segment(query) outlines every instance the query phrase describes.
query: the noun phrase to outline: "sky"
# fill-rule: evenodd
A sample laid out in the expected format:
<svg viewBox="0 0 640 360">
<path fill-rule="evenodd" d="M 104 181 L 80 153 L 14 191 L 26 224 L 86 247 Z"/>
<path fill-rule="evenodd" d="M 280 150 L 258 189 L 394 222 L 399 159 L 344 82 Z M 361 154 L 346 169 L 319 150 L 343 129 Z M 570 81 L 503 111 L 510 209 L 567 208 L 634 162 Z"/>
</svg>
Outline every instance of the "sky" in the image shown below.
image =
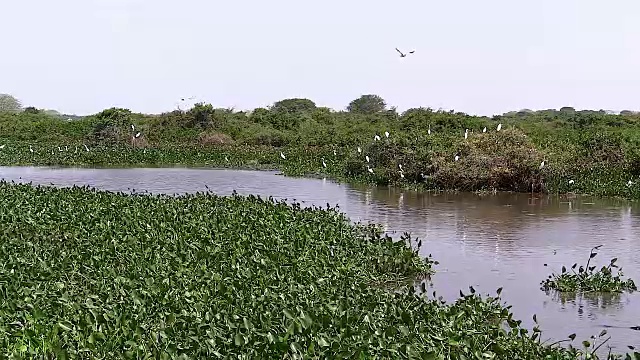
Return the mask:
<svg viewBox="0 0 640 360">
<path fill-rule="evenodd" d="M 311 2 L 296 0 L 180 0 L 3 0 L 0 16 L 0 31 L 3 36 L 0 55 L 0 93 L 9 93 L 22 101 L 23 105 L 81 115 L 90 114 L 115 106 L 149 114 L 173 110 L 180 98 L 194 96 L 199 101 L 244 110 L 267 106 L 284 98 L 310 98 L 319 105 L 341 110 L 362 94 L 378 94 L 400 111 L 417 106 L 451 109 L 471 114 L 490 115 L 527 108 L 535 110 L 572 106 L 578 109 L 640 110 L 640 20 L 640 0 L 548 0 L 526 1 L 502 0 L 395 0 L 327 0 Z M 394 49 L 416 52 L 402 59 Z"/>
</svg>

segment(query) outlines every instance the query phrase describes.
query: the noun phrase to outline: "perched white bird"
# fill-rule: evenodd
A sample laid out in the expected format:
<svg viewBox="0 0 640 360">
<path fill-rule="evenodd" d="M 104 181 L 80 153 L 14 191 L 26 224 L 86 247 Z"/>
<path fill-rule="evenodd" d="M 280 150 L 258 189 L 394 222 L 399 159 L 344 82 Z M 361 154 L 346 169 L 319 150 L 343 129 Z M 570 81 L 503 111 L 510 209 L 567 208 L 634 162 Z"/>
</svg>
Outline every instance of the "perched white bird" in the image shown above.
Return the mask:
<svg viewBox="0 0 640 360">
<path fill-rule="evenodd" d="M 385 131 L 385 134 L 386 138 L 389 138 L 390 133 L 387 131 Z"/>
<path fill-rule="evenodd" d="M 326 163 L 324 159 L 322 159 L 322 164 L 325 169 L 327 167 Z"/>
<path fill-rule="evenodd" d="M 139 138 L 141 136 L 141 132 L 137 132 L 135 135 L 135 138 Z"/>
<path fill-rule="evenodd" d="M 499 125 L 498 123 L 497 130 L 498 131 L 500 131 L 502 127 L 502 126 L 501 122 Z"/>
<path fill-rule="evenodd" d="M 456 161 L 460 160 L 459 159 L 459 157 L 457 154 L 454 159 Z"/>
<path fill-rule="evenodd" d="M 379 139 L 380 141 L 380 136 L 376 134 L 374 137 L 374 140 L 378 141 Z"/>
<path fill-rule="evenodd" d="M 358 153 L 361 153 L 362 151 L 360 147 L 357 148 Z"/>
<path fill-rule="evenodd" d="M 89 148 L 85 145 L 87 144 L 83 144 L 84 147 L 87 152 L 89 152 Z"/>
<path fill-rule="evenodd" d="M 30 152 L 33 153 L 34 151 L 31 145 L 29 147 Z"/>
<path fill-rule="evenodd" d="M 633 181 L 631 180 L 630 179 L 627 183 L 627 187 L 628 185 L 629 187 L 633 185 Z"/>
<path fill-rule="evenodd" d="M 404 178 L 404 175 L 402 171 L 400 171 L 400 177 L 403 178 Z"/>
<path fill-rule="evenodd" d="M 135 131 L 135 127 L 132 123 L 131 126 L 132 131 Z"/>
<path fill-rule="evenodd" d="M 333 151 L 334 156 L 338 155 L 337 154 L 336 150 L 333 150 Z"/>
<path fill-rule="evenodd" d="M 468 137 L 468 129 L 465 129 L 465 133 L 464 136 L 466 140 Z"/>
<path fill-rule="evenodd" d="M 402 171 L 402 164 L 398 164 L 400 171 Z"/>
<path fill-rule="evenodd" d="M 62 152 L 63 151 L 61 147 L 59 145 L 58 148 L 59 152 Z"/>
<path fill-rule="evenodd" d="M 484 127 L 483 132 L 484 133 L 486 133 L 487 129 L 488 128 Z"/>
<path fill-rule="evenodd" d="M 429 124 L 428 131 L 428 135 L 432 134 L 431 133 L 430 125 Z"/>
<path fill-rule="evenodd" d="M 368 155 L 366 156 L 365 157 L 366 161 L 369 162 L 370 162 L 370 159 Z"/>
<path fill-rule="evenodd" d="M 374 172 L 373 169 L 368 166 L 367 167 L 369 173 L 373 173 Z"/>
<path fill-rule="evenodd" d="M 229 160 L 227 156 L 225 156 L 225 161 L 228 162 L 229 162 Z"/>
<path fill-rule="evenodd" d="M 542 169 L 544 167 L 545 163 L 545 161 L 543 160 L 540 165 L 539 169 Z"/>
<path fill-rule="evenodd" d="M 0 146 L 0 151 L 2 148 L 3 150 L 6 145 L 7 144 L 5 144 L 1 145 Z"/>
<path fill-rule="evenodd" d="M 575 183 L 576 182 L 572 179 L 568 181 L 569 185 L 571 185 Z"/>
<path fill-rule="evenodd" d="M 281 152 L 280 155 L 282 159 L 286 159 L 285 154 L 284 156 L 283 152 Z"/>
</svg>

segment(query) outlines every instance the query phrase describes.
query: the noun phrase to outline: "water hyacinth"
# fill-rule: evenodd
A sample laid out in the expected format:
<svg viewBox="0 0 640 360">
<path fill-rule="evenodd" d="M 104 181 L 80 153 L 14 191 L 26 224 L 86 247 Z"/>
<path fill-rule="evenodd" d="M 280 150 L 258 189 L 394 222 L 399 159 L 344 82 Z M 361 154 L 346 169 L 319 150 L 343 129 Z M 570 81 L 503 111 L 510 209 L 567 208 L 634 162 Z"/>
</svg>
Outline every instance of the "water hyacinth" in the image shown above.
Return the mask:
<svg viewBox="0 0 640 360">
<path fill-rule="evenodd" d="M 402 241 L 395 242 L 371 225 L 354 224 L 334 209 L 307 208 L 253 196 L 220 197 L 209 193 L 175 196 L 127 194 L 98 191 L 87 188 L 54 188 L 4 182 L 0 182 L 0 345 L 1 357 L 114 358 L 227 358 L 528 358 L 574 359 L 590 352 L 541 344 L 539 330 L 526 331 L 497 297 L 481 297 L 473 290 L 450 305 L 416 292 L 415 287 L 403 283 L 432 273 L 432 258 L 421 259 L 409 245 L 417 242 L 406 233 Z M 381 284 L 395 284 L 393 292 Z"/>
<path fill-rule="evenodd" d="M 607 293 L 612 292 L 617 293 L 625 291 L 636 291 L 637 287 L 632 279 L 623 280 L 622 268 L 617 267 L 617 258 L 611 259 L 610 263 L 596 271 L 597 267 L 589 264 L 597 255 L 596 250 L 600 249 L 602 244 L 591 249 L 589 257 L 585 265 L 580 267 L 576 262 L 568 269 L 563 265 L 560 274 L 553 273 L 546 279 L 541 282 L 541 288 L 543 291 L 556 290 L 562 292 L 598 292 Z M 613 269 L 618 269 L 615 275 Z"/>
</svg>

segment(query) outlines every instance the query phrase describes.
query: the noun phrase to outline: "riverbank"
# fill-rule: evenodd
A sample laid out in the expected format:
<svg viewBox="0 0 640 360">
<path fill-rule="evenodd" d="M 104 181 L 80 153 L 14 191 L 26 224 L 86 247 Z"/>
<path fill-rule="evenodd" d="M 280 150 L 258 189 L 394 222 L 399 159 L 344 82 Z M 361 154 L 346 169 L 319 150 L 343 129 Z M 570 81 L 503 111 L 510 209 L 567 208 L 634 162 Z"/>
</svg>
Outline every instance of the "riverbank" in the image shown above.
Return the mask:
<svg viewBox="0 0 640 360">
<path fill-rule="evenodd" d="M 637 116 L 612 115 L 593 111 L 553 111 L 520 113 L 490 118 L 450 112 L 438 112 L 428 109 L 414 109 L 400 115 L 391 113 L 359 114 L 316 109 L 287 112 L 276 109 L 257 109 L 250 113 L 199 105 L 187 112 L 179 111 L 158 115 L 134 114 L 123 109 L 110 109 L 79 120 L 67 121 L 40 113 L 34 114 L 0 115 L 0 165 L 25 165 L 111 167 L 183 166 L 258 169 L 277 169 L 290 176 L 321 176 L 349 183 L 368 183 L 426 190 L 461 191 L 498 191 L 556 193 L 574 193 L 640 199 L 640 124 Z"/>
<path fill-rule="evenodd" d="M 125 352 L 126 357 L 188 355 L 192 357 L 230 356 L 243 354 L 264 357 L 304 354 L 314 357 L 404 358 L 416 354 L 450 357 L 473 357 L 476 352 L 499 358 L 578 358 L 577 352 L 543 344 L 523 330 L 497 298 L 468 294 L 449 305 L 402 284 L 431 272 L 433 259 L 421 259 L 406 244 L 416 245 L 415 238 L 396 243 L 369 226 L 354 225 L 333 209 L 304 209 L 294 205 L 242 196 L 221 197 L 203 193 L 178 197 L 118 194 L 79 188 L 34 187 L 0 182 L 0 208 L 12 210 L 3 214 L 2 273 L 6 287 L 0 307 L 0 318 L 10 326 L 0 328 L 0 346 L 8 357 L 11 353 L 31 356 L 60 354 L 105 357 Z M 380 284 L 392 285 L 398 290 L 392 293 Z M 502 324 L 507 324 L 515 331 L 505 332 Z"/>
</svg>

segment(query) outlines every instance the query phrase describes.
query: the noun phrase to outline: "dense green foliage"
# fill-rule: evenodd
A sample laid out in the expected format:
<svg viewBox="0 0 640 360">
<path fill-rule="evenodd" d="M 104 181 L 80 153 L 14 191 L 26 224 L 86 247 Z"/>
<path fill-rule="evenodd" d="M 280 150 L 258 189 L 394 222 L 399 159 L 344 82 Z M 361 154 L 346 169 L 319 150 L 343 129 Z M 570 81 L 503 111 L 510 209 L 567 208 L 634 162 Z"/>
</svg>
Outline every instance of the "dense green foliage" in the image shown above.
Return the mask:
<svg viewBox="0 0 640 360">
<path fill-rule="evenodd" d="M 461 191 L 494 190 L 590 193 L 596 195 L 640 198 L 640 118 L 637 114 L 615 115 L 600 111 L 578 111 L 567 107 L 560 110 L 520 111 L 490 118 L 421 108 L 407 110 L 401 114 L 386 108 L 383 99 L 374 110 L 335 111 L 317 106 L 309 99 L 284 99 L 268 109 L 260 108 L 247 112 L 216 108 L 207 104 L 198 104 L 188 111 L 176 111 L 158 115 L 137 114 L 125 109 L 107 109 L 95 115 L 72 121 L 42 112 L 0 113 L 0 144 L 7 145 L 0 152 L 0 165 L 39 164 L 104 166 L 156 165 L 237 166 L 253 167 L 258 164 L 279 168 L 290 175 L 321 174 L 344 180 Z M 60 148 L 82 148 L 82 143 L 100 150 L 100 154 L 79 156 L 50 154 Z M 378 101 L 364 96 L 353 104 Z M 280 150 L 286 154 L 286 160 L 279 158 Z M 30 145 L 36 150 L 33 154 L 29 150 Z"/>
<path fill-rule="evenodd" d="M 596 271 L 597 266 L 590 266 L 591 260 L 595 258 L 598 253 L 596 252 L 602 245 L 592 248 L 589 258 L 584 266 L 578 266 L 577 262 L 573 264 L 569 270 L 563 265 L 560 274 L 553 273 L 546 279 L 541 282 L 541 289 L 545 291 L 552 290 L 556 290 L 562 292 L 594 292 L 607 293 L 612 292 L 635 291 L 637 287 L 632 279 L 623 280 L 622 268 L 619 268 L 617 264 L 617 258 L 613 258 L 608 265 L 603 267 Z M 614 268 L 619 270 L 615 275 L 613 271 Z"/>
<path fill-rule="evenodd" d="M 544 358 L 559 359 L 591 358 L 597 343 L 583 342 L 580 350 L 540 344 L 540 330 L 526 331 L 497 297 L 481 297 L 473 290 L 450 305 L 428 296 L 409 281 L 431 272 L 432 259 L 420 259 L 408 245 L 416 244 L 407 233 L 399 243 L 382 234 L 378 227 L 353 223 L 333 209 L 306 208 L 249 196 L 218 197 L 209 193 L 171 197 L 102 192 L 85 188 L 36 187 L 0 182 L 0 310 L 0 345 L 2 356 L 76 358 L 171 358 L 410 358 L 433 359 L 468 358 L 522 359 Z"/>
</svg>

